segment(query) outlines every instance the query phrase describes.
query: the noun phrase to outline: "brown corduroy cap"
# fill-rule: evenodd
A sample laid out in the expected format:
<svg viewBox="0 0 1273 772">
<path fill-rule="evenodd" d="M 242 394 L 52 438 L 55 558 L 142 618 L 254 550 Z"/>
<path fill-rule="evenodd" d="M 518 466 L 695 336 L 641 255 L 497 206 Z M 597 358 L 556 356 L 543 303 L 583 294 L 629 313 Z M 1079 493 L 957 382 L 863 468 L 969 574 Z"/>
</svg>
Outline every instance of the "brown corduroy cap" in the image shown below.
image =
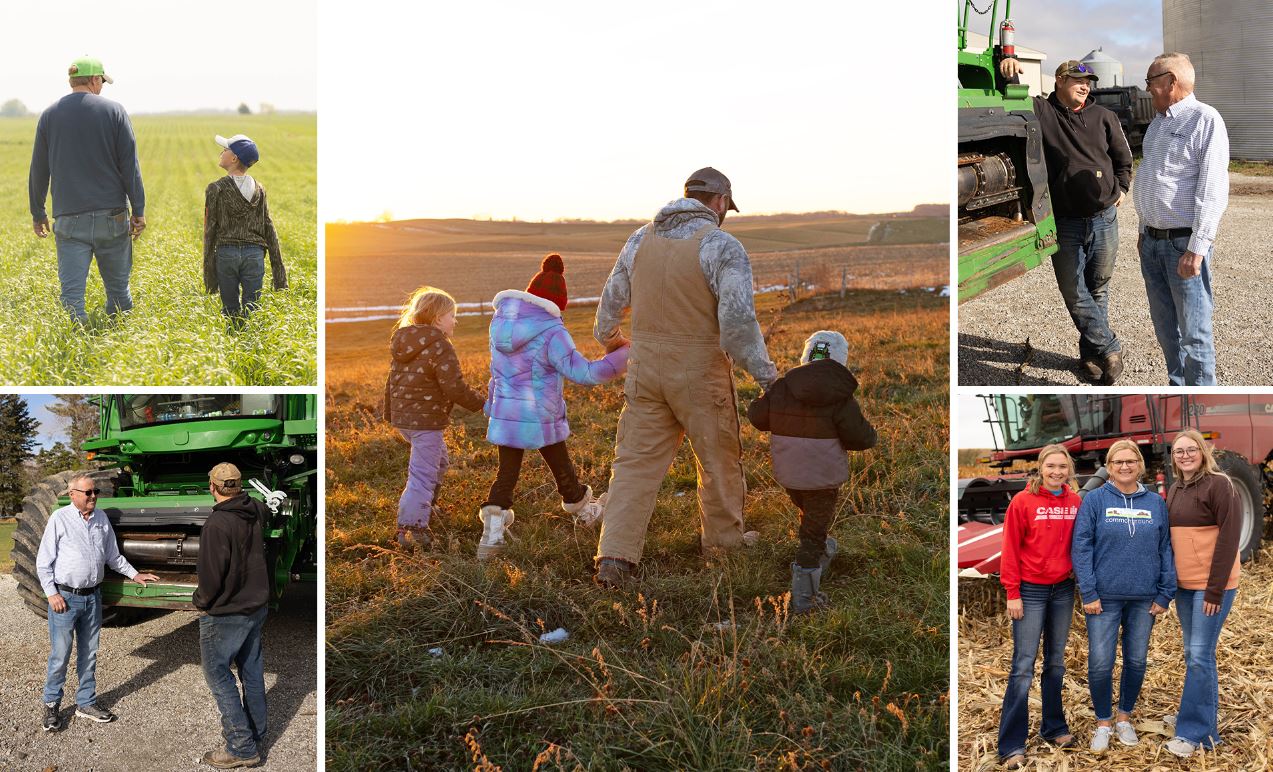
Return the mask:
<svg viewBox="0 0 1273 772">
<path fill-rule="evenodd" d="M 238 468 L 232 464 L 225 461 L 214 466 L 209 475 L 211 481 L 219 486 L 223 488 L 234 488 L 241 487 L 241 474 Z"/>
</svg>

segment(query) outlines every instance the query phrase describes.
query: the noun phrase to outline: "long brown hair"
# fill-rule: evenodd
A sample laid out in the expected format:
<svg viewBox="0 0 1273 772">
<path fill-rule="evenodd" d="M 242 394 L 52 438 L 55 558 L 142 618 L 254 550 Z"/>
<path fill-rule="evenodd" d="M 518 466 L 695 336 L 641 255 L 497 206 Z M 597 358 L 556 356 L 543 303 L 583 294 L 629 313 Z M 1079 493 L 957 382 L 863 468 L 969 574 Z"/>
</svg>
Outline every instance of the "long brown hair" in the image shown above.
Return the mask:
<svg viewBox="0 0 1273 772">
<path fill-rule="evenodd" d="M 1050 444 L 1041 449 L 1037 459 L 1039 466 L 1038 473 L 1030 477 L 1026 487 L 1031 494 L 1038 494 L 1042 484 L 1042 466 L 1046 458 L 1052 455 L 1061 454 L 1065 456 L 1069 467 L 1069 476 L 1066 482 L 1072 491 L 1077 490 L 1077 484 L 1074 473 L 1074 462 L 1066 447 L 1060 444 Z"/>
</svg>

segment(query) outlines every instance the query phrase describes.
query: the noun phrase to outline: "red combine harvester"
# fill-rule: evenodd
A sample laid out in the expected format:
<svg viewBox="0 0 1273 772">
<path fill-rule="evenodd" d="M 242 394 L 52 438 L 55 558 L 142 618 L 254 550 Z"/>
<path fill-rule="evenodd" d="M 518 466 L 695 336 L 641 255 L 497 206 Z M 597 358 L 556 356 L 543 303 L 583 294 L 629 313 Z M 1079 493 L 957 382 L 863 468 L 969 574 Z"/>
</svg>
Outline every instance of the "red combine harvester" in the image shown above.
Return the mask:
<svg viewBox="0 0 1273 772">
<path fill-rule="evenodd" d="M 1273 494 L 1273 395 L 1135 395 L 1017 394 L 982 396 L 996 442 L 1003 445 L 982 462 L 1006 470 L 1019 460 L 1034 462 L 1041 447 L 1056 443 L 1065 444 L 1075 461 L 1080 496 L 1102 485 L 1108 476 L 1102 462 L 1106 451 L 1116 440 L 1131 439 L 1139 445 L 1146 461 L 1145 484 L 1165 495 L 1171 483 L 1170 444 L 1176 433 L 1186 428 L 1196 428 L 1215 445 L 1217 465 L 1234 481 L 1242 506 L 1243 523 L 1240 550 L 1242 561 L 1250 560 L 1260 546 L 1267 502 Z M 1010 499 L 1026 485 L 1027 474 L 1020 472 L 959 480 L 958 489 L 958 569 L 960 578 L 984 578 L 999 574 L 1003 521 Z"/>
</svg>

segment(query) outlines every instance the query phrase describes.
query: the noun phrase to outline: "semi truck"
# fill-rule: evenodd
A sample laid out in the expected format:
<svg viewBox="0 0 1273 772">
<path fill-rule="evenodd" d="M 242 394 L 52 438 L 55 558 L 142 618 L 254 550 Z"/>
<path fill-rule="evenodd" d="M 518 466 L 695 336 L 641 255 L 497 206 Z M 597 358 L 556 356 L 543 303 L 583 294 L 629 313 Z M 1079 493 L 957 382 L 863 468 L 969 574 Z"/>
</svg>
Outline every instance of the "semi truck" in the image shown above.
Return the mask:
<svg viewBox="0 0 1273 772">
<path fill-rule="evenodd" d="M 958 15 L 958 272 L 958 297 L 961 302 L 1029 271 L 1057 250 L 1055 220 L 1048 190 L 1041 127 L 1033 108 L 1027 85 L 1007 83 L 998 73 L 998 64 L 1003 57 L 1015 55 L 1010 0 L 994 0 L 979 7 L 969 0 L 961 0 Z M 975 23 L 985 24 L 990 42 L 984 51 L 967 51 L 969 26 Z"/>
<path fill-rule="evenodd" d="M 1137 86 L 1094 88 L 1090 93 L 1095 103 L 1111 110 L 1117 115 L 1130 146 L 1134 149 L 1142 147 L 1144 135 L 1155 114 L 1152 102 L 1152 95 Z"/>
<path fill-rule="evenodd" d="M 141 586 L 108 569 L 101 588 L 106 617 L 118 622 L 131 618 L 135 609 L 195 610 L 190 600 L 196 587 L 200 531 L 215 502 L 209 491 L 209 472 L 218 462 L 233 462 L 242 472 L 245 492 L 266 504 L 270 514 L 261 527 L 269 573 L 271 605 L 276 607 L 290 580 L 316 580 L 318 489 L 317 448 L 318 420 L 316 395 L 251 394 L 105 394 L 94 398 L 99 412 L 99 435 L 82 443 L 91 466 L 54 475 L 35 485 L 24 501 L 15 531 L 12 555 L 19 593 L 32 612 L 47 616 L 48 601 L 37 577 L 36 558 L 45 527 L 53 510 L 68 504 L 67 484 L 78 475 L 87 473 L 101 492 L 96 504 L 110 520 L 121 553 L 138 571 L 156 574 L 160 580 Z"/>
<path fill-rule="evenodd" d="M 1186 428 L 1196 429 L 1215 446 L 1217 466 L 1232 479 L 1241 505 L 1242 524 L 1239 551 L 1243 562 L 1255 558 L 1263 538 L 1266 511 L 1273 498 L 1273 394 L 1155 395 L 1014 394 L 982 396 L 986 415 L 995 436 L 995 449 L 981 461 L 999 472 L 957 481 L 957 564 L 960 578 L 975 579 L 998 575 L 1004 517 L 1011 498 L 1025 487 L 1029 473 L 1015 468 L 1020 464 L 1031 465 L 1044 445 L 1063 443 L 1073 457 L 1080 496 L 1104 483 L 1108 476 L 1102 462 L 1107 448 L 1120 439 L 1136 441 L 1147 463 L 1143 483 L 1165 496 L 1173 480 L 1169 447 L 1176 434 Z"/>
</svg>

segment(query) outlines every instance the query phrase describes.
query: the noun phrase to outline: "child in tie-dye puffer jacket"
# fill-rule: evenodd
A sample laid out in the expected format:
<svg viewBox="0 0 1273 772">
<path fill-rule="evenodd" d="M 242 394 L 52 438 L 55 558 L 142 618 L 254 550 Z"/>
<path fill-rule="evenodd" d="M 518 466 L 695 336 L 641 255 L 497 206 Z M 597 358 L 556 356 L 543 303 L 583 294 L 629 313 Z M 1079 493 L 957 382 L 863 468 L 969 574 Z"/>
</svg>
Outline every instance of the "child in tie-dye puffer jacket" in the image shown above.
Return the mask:
<svg viewBox="0 0 1273 772">
<path fill-rule="evenodd" d="M 525 291 L 504 290 L 493 299 L 494 315 L 490 327 L 491 377 L 485 411 L 489 418 L 487 437 L 499 450 L 499 472 L 479 513 L 484 529 L 477 551 L 479 561 L 499 553 L 505 545 L 505 531 L 513 521 L 512 499 L 526 450 L 538 450 L 551 470 L 565 510 L 583 525 L 592 525 L 602 514 L 605 499 L 594 499 L 591 486 L 580 484 L 565 443 L 569 433 L 563 389 L 565 379 L 590 387 L 613 379 L 625 373 L 629 348 L 624 342 L 596 361 L 590 361 L 578 352 L 560 316 L 568 303 L 562 258 L 554 252 L 543 259 L 540 269 Z"/>
</svg>

